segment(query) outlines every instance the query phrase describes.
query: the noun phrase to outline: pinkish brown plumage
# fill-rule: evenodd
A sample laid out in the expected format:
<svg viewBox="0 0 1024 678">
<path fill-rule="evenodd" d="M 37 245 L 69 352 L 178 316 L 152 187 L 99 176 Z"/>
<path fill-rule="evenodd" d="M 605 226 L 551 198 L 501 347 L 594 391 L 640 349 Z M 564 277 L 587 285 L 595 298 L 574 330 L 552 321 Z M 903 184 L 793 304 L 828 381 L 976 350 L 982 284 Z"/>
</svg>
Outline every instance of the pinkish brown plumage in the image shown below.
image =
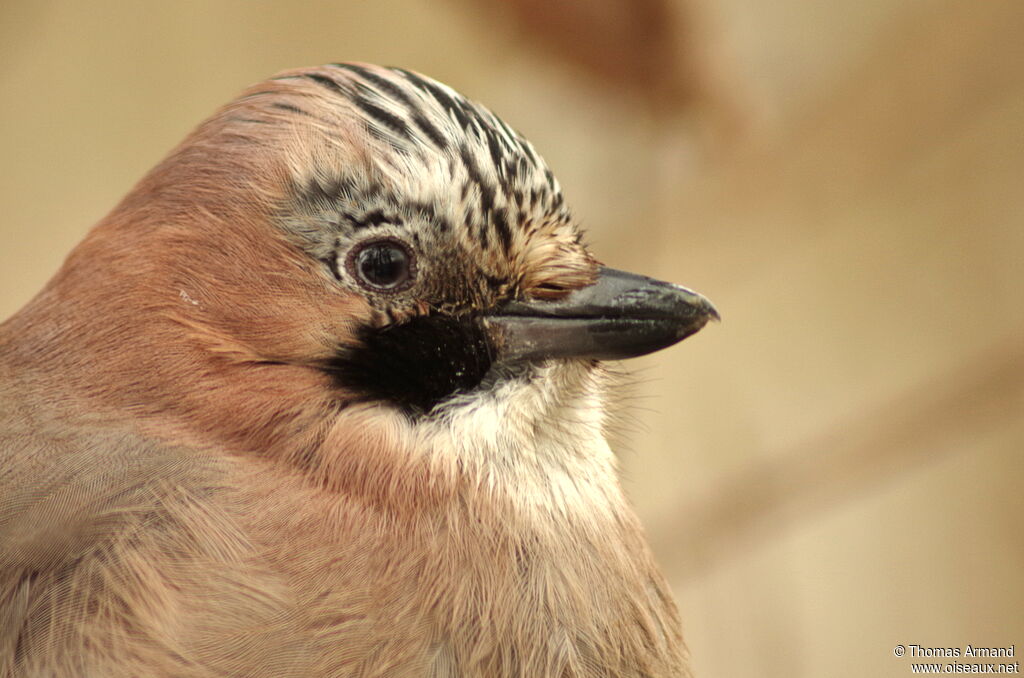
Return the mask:
<svg viewBox="0 0 1024 678">
<path fill-rule="evenodd" d="M 607 376 L 599 359 L 628 357 L 663 347 L 696 331 L 715 313 L 710 303 L 682 288 L 604 269 L 585 249 L 556 182 L 530 145 L 493 115 L 438 83 L 405 71 L 356 64 L 292 71 L 256 86 L 200 126 L 88 235 L 41 294 L 0 327 L 0 676 L 206 676 L 653 677 L 689 675 L 675 607 L 616 478 L 614 458 L 605 441 Z"/>
</svg>

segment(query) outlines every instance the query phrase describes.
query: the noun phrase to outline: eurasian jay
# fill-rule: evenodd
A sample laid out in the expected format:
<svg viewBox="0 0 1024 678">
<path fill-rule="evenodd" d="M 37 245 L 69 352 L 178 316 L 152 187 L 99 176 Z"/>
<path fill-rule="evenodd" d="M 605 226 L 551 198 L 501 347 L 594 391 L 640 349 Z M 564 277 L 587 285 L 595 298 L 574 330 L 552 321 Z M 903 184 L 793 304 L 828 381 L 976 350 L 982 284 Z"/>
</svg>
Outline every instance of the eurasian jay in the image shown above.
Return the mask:
<svg viewBox="0 0 1024 678">
<path fill-rule="evenodd" d="M 676 608 L 620 486 L 605 433 L 610 378 L 603 362 L 650 353 L 694 333 L 718 315 L 707 299 L 682 287 L 603 267 L 589 254 L 553 175 L 528 141 L 487 110 L 437 82 L 403 69 L 341 64 L 284 73 L 253 87 L 205 122 L 139 183 L 69 256 L 60 271 L 28 305 L 0 327 L 0 676 L 119 677 L 654 677 L 690 675 Z"/>
</svg>

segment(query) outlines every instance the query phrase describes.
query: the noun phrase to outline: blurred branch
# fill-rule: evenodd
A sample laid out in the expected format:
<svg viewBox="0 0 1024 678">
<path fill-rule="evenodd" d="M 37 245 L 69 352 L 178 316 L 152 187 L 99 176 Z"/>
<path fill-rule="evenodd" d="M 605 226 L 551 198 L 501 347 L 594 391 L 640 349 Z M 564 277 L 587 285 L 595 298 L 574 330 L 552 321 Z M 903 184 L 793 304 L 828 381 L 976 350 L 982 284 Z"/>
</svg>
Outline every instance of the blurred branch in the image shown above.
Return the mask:
<svg viewBox="0 0 1024 678">
<path fill-rule="evenodd" d="M 720 484 L 713 493 L 674 512 L 662 527 L 650 530 L 655 543 L 663 545 L 658 552 L 665 570 L 680 573 L 685 577 L 695 577 L 738 554 L 771 540 L 826 511 L 856 500 L 866 491 L 896 481 L 926 464 L 961 451 L 964 441 L 985 431 L 1005 430 L 1021 423 L 1024 412 L 1024 340 L 1016 333 L 1008 341 L 997 345 L 975 358 L 828 433 L 785 454 L 772 455 L 773 461 L 755 465 Z"/>
<path fill-rule="evenodd" d="M 462 0 L 466 4 L 492 12 L 497 23 L 511 24 L 520 37 L 562 62 L 584 73 L 607 88 L 624 92 L 661 108 L 680 110 L 708 98 L 707 77 L 700 57 L 690 4 L 664 0 L 510 0 L 498 3 L 475 0 Z"/>
</svg>

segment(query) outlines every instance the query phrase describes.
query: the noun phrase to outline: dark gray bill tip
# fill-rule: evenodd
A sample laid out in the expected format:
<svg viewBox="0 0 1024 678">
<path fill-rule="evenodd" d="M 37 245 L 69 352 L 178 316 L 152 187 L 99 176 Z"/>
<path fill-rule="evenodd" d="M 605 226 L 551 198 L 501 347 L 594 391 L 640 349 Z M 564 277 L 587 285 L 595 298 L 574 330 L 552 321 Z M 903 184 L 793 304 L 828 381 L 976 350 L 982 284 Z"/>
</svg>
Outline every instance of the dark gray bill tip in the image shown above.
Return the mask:
<svg viewBox="0 0 1024 678">
<path fill-rule="evenodd" d="M 699 331 L 710 320 L 721 320 L 718 311 L 708 299 L 684 287 L 634 274 L 602 267 L 596 282 L 557 301 L 515 301 L 507 303 L 482 319 L 482 323 L 492 342 L 498 359 L 507 361 L 564 358 L 615 360 L 641 356 L 672 345 Z"/>
</svg>

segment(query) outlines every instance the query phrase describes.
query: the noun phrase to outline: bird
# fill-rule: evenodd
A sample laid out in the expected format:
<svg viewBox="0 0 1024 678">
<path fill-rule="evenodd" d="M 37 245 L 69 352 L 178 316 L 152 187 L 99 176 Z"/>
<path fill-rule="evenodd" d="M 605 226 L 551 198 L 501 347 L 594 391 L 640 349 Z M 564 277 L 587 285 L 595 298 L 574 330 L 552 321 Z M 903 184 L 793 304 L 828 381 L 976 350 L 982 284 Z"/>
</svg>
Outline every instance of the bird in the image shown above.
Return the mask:
<svg viewBox="0 0 1024 678">
<path fill-rule="evenodd" d="M 416 71 L 343 62 L 283 72 L 246 90 L 200 125 L 93 227 L 39 294 L 0 326 L 0 676 L 49 676 L 555 678 L 691 676 L 678 610 L 619 480 L 616 458 L 607 441 L 617 383 L 610 363 L 667 348 L 719 317 L 710 301 L 688 288 L 604 266 L 591 252 L 552 172 L 529 142 L 486 108 Z"/>
</svg>

